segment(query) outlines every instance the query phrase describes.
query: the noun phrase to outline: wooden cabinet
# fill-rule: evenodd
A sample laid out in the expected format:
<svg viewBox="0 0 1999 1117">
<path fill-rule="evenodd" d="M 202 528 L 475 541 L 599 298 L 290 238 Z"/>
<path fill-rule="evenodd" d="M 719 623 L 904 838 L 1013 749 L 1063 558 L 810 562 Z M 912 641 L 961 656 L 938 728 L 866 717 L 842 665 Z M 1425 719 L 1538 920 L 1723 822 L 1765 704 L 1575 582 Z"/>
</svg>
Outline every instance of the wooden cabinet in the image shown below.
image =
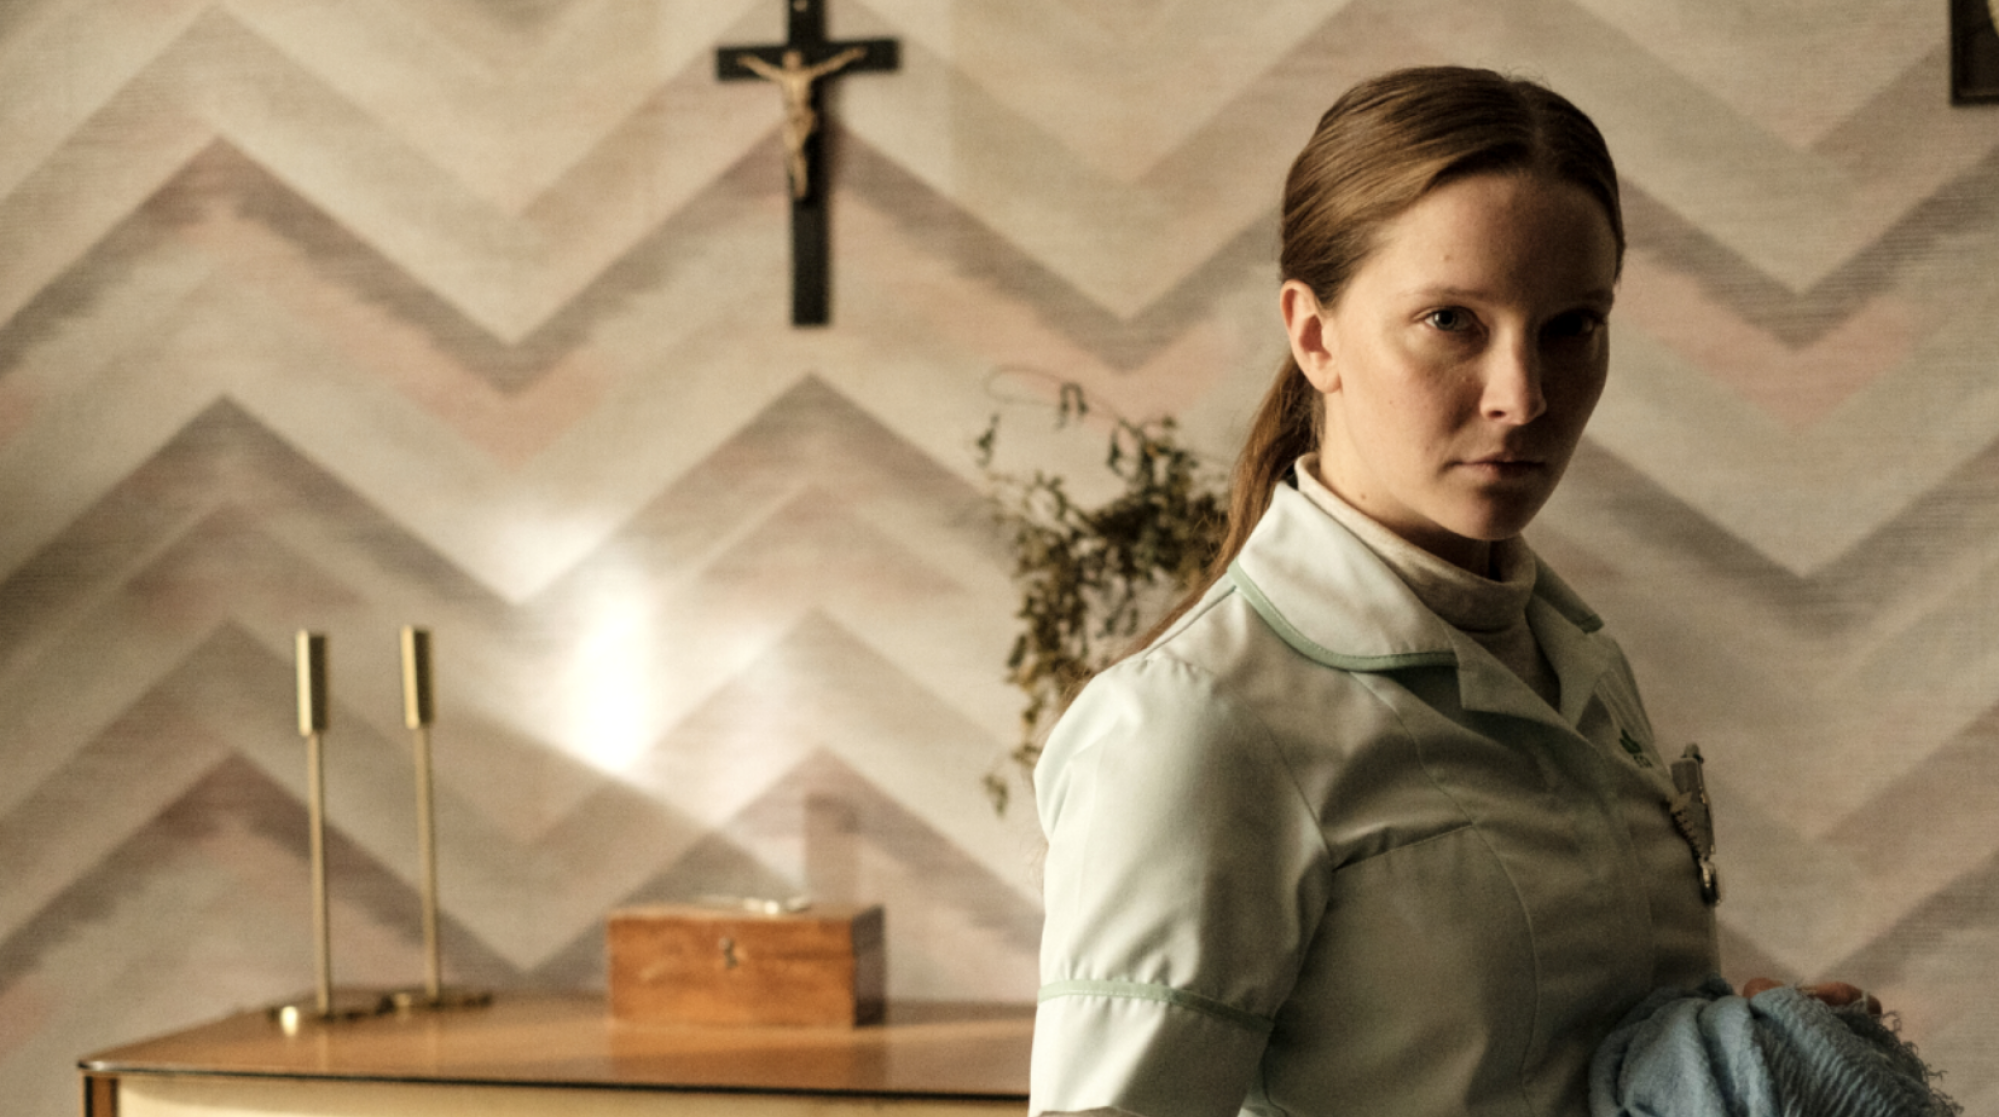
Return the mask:
<svg viewBox="0 0 1999 1117">
<path fill-rule="evenodd" d="M 601 995 L 502 995 L 488 1007 L 304 1025 L 289 1032 L 260 1012 L 242 1014 L 175 1034 L 102 1052 L 81 1061 L 85 1117 L 247 1117 L 271 1114 L 311 1114 L 315 1117 L 452 1117 L 537 1117 L 557 1113 L 632 1117 L 830 1117 L 861 1112 L 898 1117 L 993 1117 L 1025 1111 L 1032 1016 L 1031 1006 L 895 1005 L 884 1024 L 860 1027 L 709 1027 L 635 1024 L 612 1019 Z"/>
</svg>

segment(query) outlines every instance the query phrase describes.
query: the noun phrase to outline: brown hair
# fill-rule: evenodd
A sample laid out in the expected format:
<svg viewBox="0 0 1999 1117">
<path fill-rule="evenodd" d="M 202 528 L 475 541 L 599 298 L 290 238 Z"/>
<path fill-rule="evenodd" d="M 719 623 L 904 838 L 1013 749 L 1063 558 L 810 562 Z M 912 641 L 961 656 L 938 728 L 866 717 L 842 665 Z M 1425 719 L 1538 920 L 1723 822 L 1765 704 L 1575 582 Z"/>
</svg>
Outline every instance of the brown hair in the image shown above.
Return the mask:
<svg viewBox="0 0 1999 1117">
<path fill-rule="evenodd" d="M 1615 168 L 1599 130 L 1574 104 L 1542 86 L 1486 70 L 1448 66 L 1404 69 L 1377 76 L 1353 87 L 1326 112 L 1288 173 L 1283 200 L 1280 259 L 1281 280 L 1301 280 L 1329 307 L 1374 249 L 1381 227 L 1444 183 L 1483 173 L 1538 173 L 1582 188 L 1600 203 L 1610 223 L 1620 266 L 1626 244 Z M 1232 475 L 1227 528 L 1222 544 L 1196 586 L 1137 646 L 1143 648 L 1222 578 L 1298 458 L 1319 448 L 1324 402 L 1288 353 L 1276 379 L 1260 405 Z"/>
</svg>

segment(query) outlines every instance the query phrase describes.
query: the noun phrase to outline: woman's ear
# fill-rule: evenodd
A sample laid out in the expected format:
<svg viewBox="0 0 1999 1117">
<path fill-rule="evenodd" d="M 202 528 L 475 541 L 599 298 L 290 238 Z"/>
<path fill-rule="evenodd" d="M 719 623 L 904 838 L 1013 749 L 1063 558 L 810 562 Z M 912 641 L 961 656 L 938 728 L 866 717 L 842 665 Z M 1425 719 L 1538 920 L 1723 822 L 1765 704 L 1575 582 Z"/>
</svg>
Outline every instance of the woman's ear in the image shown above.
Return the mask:
<svg viewBox="0 0 1999 1117">
<path fill-rule="evenodd" d="M 1323 394 L 1339 390 L 1339 378 L 1321 305 L 1317 296 L 1308 285 L 1297 279 L 1284 282 L 1280 292 L 1280 308 L 1286 327 L 1293 356 L 1303 373 L 1316 390 Z"/>
</svg>

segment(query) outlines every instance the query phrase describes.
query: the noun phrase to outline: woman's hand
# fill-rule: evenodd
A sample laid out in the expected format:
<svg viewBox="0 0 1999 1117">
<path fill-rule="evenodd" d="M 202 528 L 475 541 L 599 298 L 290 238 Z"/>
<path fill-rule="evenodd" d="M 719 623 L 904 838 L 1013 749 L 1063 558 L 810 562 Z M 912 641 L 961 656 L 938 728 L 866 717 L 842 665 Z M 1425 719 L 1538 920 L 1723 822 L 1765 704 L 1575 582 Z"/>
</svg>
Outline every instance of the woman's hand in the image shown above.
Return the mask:
<svg viewBox="0 0 1999 1117">
<path fill-rule="evenodd" d="M 1855 986 L 1842 982 L 1826 982 L 1817 984 L 1799 986 L 1800 991 L 1834 1008 L 1849 1006 L 1864 997 L 1866 1010 L 1873 1015 L 1879 1015 L 1884 1011 L 1878 999 Z M 1762 992 L 1786 984 L 1773 979 L 1758 977 L 1743 983 L 1740 994 L 1746 998 L 1751 998 Z"/>
</svg>

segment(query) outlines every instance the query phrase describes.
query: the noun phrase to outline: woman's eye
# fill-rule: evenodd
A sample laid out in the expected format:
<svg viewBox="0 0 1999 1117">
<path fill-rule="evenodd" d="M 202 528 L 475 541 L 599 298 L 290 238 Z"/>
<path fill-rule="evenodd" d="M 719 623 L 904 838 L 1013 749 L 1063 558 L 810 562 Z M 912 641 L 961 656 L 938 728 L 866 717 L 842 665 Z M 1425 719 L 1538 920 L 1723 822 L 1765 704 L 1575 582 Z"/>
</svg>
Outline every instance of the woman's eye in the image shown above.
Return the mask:
<svg viewBox="0 0 1999 1117">
<path fill-rule="evenodd" d="M 1583 311 L 1576 311 L 1560 315 L 1549 321 L 1546 330 L 1547 335 L 1553 338 L 1586 338 L 1593 335 L 1602 325 L 1602 318 L 1593 312 Z"/>
<path fill-rule="evenodd" d="M 1440 331 L 1450 333 L 1460 332 L 1470 328 L 1472 324 L 1471 314 L 1460 308 L 1442 308 L 1429 312 L 1425 319 L 1426 324 Z"/>
</svg>

